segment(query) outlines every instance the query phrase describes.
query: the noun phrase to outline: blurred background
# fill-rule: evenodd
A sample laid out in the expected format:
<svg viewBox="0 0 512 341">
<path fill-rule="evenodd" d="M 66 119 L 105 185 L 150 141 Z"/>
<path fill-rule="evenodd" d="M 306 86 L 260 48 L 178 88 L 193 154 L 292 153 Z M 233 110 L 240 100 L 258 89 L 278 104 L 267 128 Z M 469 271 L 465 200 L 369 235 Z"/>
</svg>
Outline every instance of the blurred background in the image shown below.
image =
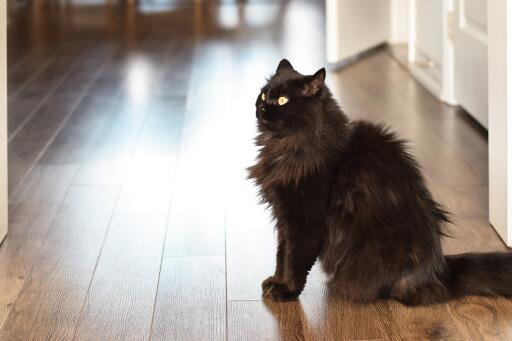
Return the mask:
<svg viewBox="0 0 512 341">
<path fill-rule="evenodd" d="M 502 250 L 507 248 L 489 222 L 489 195 L 487 63 L 487 1 L 359 0 L 225 0 L 7 0 L 7 32 L 9 232 L 0 249 L 0 340 L 146 340 L 232 340 L 458 339 L 507 339 L 512 337 L 511 302 L 473 297 L 441 306 L 410 309 L 389 301 L 360 306 L 329 295 L 322 272 L 316 264 L 299 302 L 277 303 L 261 301 L 261 281 L 274 272 L 275 239 L 269 211 L 258 203 L 257 190 L 246 178 L 245 168 L 254 163 L 256 126 L 254 103 L 261 87 L 283 57 L 289 59 L 297 70 L 307 75 L 326 65 L 328 85 L 350 118 L 384 123 L 411 142 L 411 151 L 417 156 L 434 197 L 457 216 L 443 245 L 447 253 Z"/>
</svg>

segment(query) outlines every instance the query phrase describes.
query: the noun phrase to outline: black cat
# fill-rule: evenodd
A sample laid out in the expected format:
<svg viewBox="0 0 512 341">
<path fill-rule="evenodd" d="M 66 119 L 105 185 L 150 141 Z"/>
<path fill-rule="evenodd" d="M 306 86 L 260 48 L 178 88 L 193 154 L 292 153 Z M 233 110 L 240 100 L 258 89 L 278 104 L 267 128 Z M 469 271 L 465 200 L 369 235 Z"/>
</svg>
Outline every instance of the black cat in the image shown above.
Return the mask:
<svg viewBox="0 0 512 341">
<path fill-rule="evenodd" d="M 337 104 L 324 83 L 326 70 L 322 69 L 311 76 L 305 76 L 297 72 L 287 60 L 281 60 L 275 74 L 261 90 L 256 102 L 256 112 L 260 134 L 256 138 L 257 145 L 261 147 L 256 164 L 249 168 L 249 175 L 259 186 L 262 199 L 271 206 L 278 234 L 277 263 L 275 273 L 262 283 L 263 297 L 281 301 L 296 299 L 304 288 L 307 275 L 317 258 L 321 260 L 324 270 L 332 277 L 331 286 L 344 297 L 357 301 L 370 301 L 382 298 L 392 298 L 409 305 L 431 304 L 466 295 L 512 296 L 512 253 L 467 254 L 452 256 L 443 256 L 440 241 L 444 226 L 449 220 L 448 213 L 435 202 L 426 186 L 416 161 L 408 152 L 405 143 L 384 127 L 363 121 L 349 121 Z"/>
</svg>

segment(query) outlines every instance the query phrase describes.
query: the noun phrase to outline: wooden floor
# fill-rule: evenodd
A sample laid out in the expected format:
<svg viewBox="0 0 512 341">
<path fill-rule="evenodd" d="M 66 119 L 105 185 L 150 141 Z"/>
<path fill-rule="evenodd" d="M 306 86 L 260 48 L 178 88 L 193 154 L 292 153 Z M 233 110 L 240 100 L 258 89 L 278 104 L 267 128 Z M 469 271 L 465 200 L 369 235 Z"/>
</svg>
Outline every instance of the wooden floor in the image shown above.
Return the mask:
<svg viewBox="0 0 512 341">
<path fill-rule="evenodd" d="M 300 71 L 312 72 L 324 64 L 324 16 L 321 1 L 255 1 L 242 5 L 177 0 L 141 1 L 138 9 L 69 3 L 100 3 L 92 0 L 69 1 L 66 6 L 34 0 L 28 8 L 19 1 L 10 1 L 9 52 L 9 161 L 10 233 L 0 249 L 0 340 L 264 340 L 295 339 L 318 340 L 386 339 L 512 340 L 512 302 L 504 299 L 469 298 L 444 305 L 413 309 L 387 301 L 359 306 L 325 294 L 324 276 L 315 265 L 299 303 L 269 303 L 260 300 L 260 282 L 273 272 L 275 244 L 269 212 L 257 204 L 256 189 L 245 178 L 244 168 L 252 163 L 256 150 L 251 141 L 255 134 L 254 101 L 258 91 L 281 57 L 287 56 Z M 488 223 L 487 134 L 460 111 L 441 104 L 409 76 L 383 48 L 356 63 L 328 74 L 328 83 L 351 117 L 385 122 L 411 141 L 435 197 L 459 217 L 450 231 L 455 238 L 443 240 L 446 253 L 499 250 L 505 248 Z"/>
</svg>

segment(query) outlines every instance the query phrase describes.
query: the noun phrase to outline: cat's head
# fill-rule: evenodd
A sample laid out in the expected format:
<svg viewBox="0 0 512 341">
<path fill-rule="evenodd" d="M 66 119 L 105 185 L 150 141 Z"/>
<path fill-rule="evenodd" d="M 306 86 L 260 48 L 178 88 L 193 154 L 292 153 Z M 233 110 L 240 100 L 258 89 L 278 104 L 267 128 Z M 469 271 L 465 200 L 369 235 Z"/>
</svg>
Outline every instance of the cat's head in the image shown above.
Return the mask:
<svg viewBox="0 0 512 341">
<path fill-rule="evenodd" d="M 288 60 L 284 59 L 279 63 L 275 73 L 262 88 L 256 101 L 256 114 L 258 121 L 259 130 L 284 134 L 300 130 L 308 127 L 313 128 L 317 120 L 323 109 L 323 94 L 325 86 L 324 83 L 326 73 L 324 68 L 320 69 L 313 75 L 303 75 L 296 71 Z"/>
</svg>

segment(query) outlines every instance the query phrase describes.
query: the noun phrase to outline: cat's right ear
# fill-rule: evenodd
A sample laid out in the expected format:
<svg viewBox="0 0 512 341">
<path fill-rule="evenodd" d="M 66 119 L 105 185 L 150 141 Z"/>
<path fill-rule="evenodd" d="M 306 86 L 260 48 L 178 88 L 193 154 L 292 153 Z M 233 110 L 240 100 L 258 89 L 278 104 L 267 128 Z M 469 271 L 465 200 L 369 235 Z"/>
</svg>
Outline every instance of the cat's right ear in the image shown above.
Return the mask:
<svg viewBox="0 0 512 341">
<path fill-rule="evenodd" d="M 300 92 L 301 96 L 309 97 L 317 95 L 323 87 L 326 76 L 326 72 L 325 68 L 318 70 L 314 75 L 310 76 L 306 76 L 303 78 Z"/>
<path fill-rule="evenodd" d="M 282 59 L 279 64 L 276 70 L 276 73 L 279 73 L 286 70 L 290 71 L 294 70 L 293 67 L 290 62 L 286 59 Z"/>
</svg>

